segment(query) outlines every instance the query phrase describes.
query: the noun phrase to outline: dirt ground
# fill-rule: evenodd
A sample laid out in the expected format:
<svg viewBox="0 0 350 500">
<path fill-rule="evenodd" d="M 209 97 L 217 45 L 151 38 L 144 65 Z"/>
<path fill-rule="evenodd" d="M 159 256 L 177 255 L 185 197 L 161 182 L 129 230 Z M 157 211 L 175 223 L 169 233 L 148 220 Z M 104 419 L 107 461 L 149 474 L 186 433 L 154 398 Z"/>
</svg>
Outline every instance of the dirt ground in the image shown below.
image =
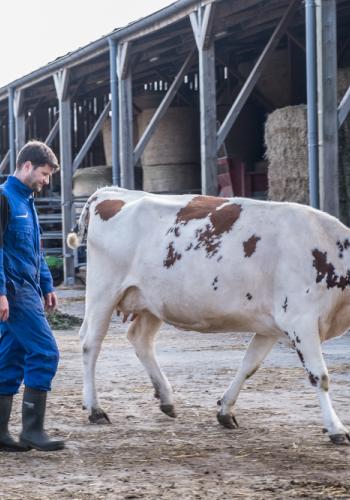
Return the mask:
<svg viewBox="0 0 350 500">
<path fill-rule="evenodd" d="M 82 383 L 81 360 L 77 328 L 55 332 L 61 351 L 61 362 L 49 400 L 46 426 L 51 435 L 64 437 L 67 443 L 66 450 L 54 453 L 37 452 L 0 454 L 0 499 L 159 499 L 295 499 L 299 498 L 316 499 L 350 498 L 349 447 L 332 445 L 322 431 L 322 423 L 317 398 L 304 373 L 294 352 L 283 344 L 276 346 L 259 371 L 245 386 L 236 406 L 236 417 L 241 427 L 233 431 L 220 427 L 216 420 L 216 402 L 231 380 L 238 367 L 250 337 L 244 334 L 200 334 L 192 332 L 181 332 L 169 326 L 162 328 L 157 345 L 159 360 L 175 390 L 178 418 L 173 420 L 160 412 L 149 380 L 126 338 L 126 325 L 115 317 L 104 343 L 98 364 L 97 379 L 101 404 L 111 417 L 112 425 L 97 426 L 89 424 L 82 408 Z M 336 411 L 344 424 L 350 426 L 349 404 L 350 400 L 350 334 L 324 345 L 325 358 L 331 375 L 331 393 Z M 83 290 L 61 290 L 60 311 L 82 317 L 84 309 Z M 17 434 L 20 429 L 20 396 L 15 402 L 12 432 Z"/>
</svg>

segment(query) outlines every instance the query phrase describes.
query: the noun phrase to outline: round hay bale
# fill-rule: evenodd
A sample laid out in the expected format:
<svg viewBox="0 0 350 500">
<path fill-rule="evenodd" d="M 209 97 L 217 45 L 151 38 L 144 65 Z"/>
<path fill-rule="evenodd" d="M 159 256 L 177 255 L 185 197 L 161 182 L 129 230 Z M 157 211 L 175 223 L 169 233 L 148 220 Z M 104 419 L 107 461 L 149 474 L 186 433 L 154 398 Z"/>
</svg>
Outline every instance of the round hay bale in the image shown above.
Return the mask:
<svg viewBox="0 0 350 500">
<path fill-rule="evenodd" d="M 96 191 L 96 189 L 112 184 L 112 168 L 108 166 L 94 166 L 78 169 L 76 170 L 73 176 L 73 195 L 76 197 L 88 197 Z"/>
<path fill-rule="evenodd" d="M 168 109 L 151 138 L 141 158 L 143 171 L 143 190 L 157 192 L 173 192 L 173 193 L 190 191 L 200 188 L 200 159 L 199 136 L 199 122 L 196 110 L 188 107 L 173 107 Z M 157 109 L 153 108 L 143 110 L 138 116 L 138 127 L 140 138 Z"/>
<path fill-rule="evenodd" d="M 308 204 L 309 200 L 308 190 L 307 129 L 307 113 L 305 104 L 298 106 L 289 106 L 275 111 L 268 116 L 265 126 L 266 159 L 268 160 L 268 199 L 278 201 L 290 201 Z"/>
</svg>

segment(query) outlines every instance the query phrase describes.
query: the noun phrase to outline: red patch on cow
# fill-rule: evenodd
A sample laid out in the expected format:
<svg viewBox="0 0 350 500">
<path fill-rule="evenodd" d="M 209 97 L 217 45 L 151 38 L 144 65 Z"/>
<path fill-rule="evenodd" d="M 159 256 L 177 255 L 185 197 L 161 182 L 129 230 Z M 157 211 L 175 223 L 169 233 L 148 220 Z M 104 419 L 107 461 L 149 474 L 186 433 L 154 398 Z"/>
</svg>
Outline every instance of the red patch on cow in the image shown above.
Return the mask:
<svg viewBox="0 0 350 500">
<path fill-rule="evenodd" d="M 322 252 L 315 248 L 312 252 L 313 258 L 314 256 L 313 265 L 317 271 L 316 282 L 317 283 L 321 282 L 325 277 L 327 285 L 327 288 L 331 288 L 335 287 L 340 288 L 343 290 L 350 284 L 350 270 L 347 271 L 346 276 L 338 276 L 335 272 L 335 268 L 333 264 L 327 261 L 327 252 Z"/>
<path fill-rule="evenodd" d="M 170 242 L 168 246 L 168 253 L 166 258 L 163 262 L 164 267 L 166 267 L 168 268 L 175 264 L 176 261 L 181 259 L 181 254 L 175 251 L 173 244 L 173 242 Z"/>
<path fill-rule="evenodd" d="M 243 242 L 245 257 L 251 257 L 251 256 L 256 250 L 256 246 L 258 241 L 262 239 L 261 238 L 257 236 L 253 235 L 247 240 Z"/>
<path fill-rule="evenodd" d="M 197 196 L 192 199 L 185 207 L 179 210 L 175 223 L 176 224 L 181 224 L 186 225 L 189 221 L 194 220 L 202 219 L 206 218 L 209 214 L 219 207 L 228 200 L 224 198 L 213 197 L 209 196 Z"/>
<path fill-rule="evenodd" d="M 117 214 L 122 208 L 125 203 L 124 201 L 118 200 L 105 200 L 96 205 L 95 210 L 95 215 L 99 215 L 103 221 L 107 221 L 108 220 Z"/>
</svg>

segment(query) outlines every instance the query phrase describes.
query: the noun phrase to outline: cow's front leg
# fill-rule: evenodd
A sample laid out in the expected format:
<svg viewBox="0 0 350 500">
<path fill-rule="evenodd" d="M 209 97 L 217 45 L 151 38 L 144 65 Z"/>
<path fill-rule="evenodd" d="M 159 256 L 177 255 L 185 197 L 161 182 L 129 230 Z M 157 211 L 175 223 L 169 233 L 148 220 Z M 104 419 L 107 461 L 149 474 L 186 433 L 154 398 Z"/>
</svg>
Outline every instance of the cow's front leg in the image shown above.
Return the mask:
<svg viewBox="0 0 350 500">
<path fill-rule="evenodd" d="M 87 305 L 87 310 L 83 324 L 80 330 L 80 337 L 82 349 L 83 367 L 83 408 L 88 410 L 90 422 L 99 424 L 110 423 L 109 417 L 100 407 L 97 394 L 95 380 L 95 372 L 97 359 L 101 349 L 102 342 L 107 332 L 113 308 L 111 304 L 111 307 L 102 309 L 97 307 L 89 308 Z"/>
<path fill-rule="evenodd" d="M 319 335 L 318 331 L 318 327 L 311 322 L 306 320 L 304 322 L 299 320 L 297 325 L 293 329 L 293 334 L 289 333 L 300 359 L 308 375 L 309 380 L 312 386 L 316 388 L 318 394 L 325 430 L 328 434 L 331 441 L 336 444 L 349 444 L 350 440 L 350 435 L 348 430 L 342 423 L 335 412 L 329 394 L 329 380 L 328 371 L 323 357 Z"/>
<path fill-rule="evenodd" d="M 217 418 L 220 424 L 228 428 L 234 428 L 238 426 L 237 422 L 233 414 L 232 410 L 241 389 L 245 381 L 255 373 L 271 349 L 278 339 L 278 336 L 266 335 L 260 335 L 256 334 L 251 341 L 248 347 L 240 367 L 231 384 L 222 397 L 218 402 L 220 409 L 217 414 Z"/>
<path fill-rule="evenodd" d="M 160 409 L 166 414 L 171 417 L 177 417 L 174 406 L 172 389 L 166 377 L 160 368 L 155 355 L 154 339 L 161 325 L 162 321 L 147 311 L 139 314 L 130 326 L 127 335 L 129 340 L 134 347 L 136 354 L 145 368 L 150 378 L 155 390 L 155 397 L 160 399 Z"/>
</svg>

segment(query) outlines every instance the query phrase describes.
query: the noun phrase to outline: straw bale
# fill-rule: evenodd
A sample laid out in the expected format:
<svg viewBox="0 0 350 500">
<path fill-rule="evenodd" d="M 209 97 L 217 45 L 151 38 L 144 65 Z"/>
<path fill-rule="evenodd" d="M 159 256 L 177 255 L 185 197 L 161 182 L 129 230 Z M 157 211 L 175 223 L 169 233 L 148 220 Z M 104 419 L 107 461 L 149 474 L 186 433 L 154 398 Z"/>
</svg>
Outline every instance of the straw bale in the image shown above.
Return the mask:
<svg viewBox="0 0 350 500">
<path fill-rule="evenodd" d="M 302 203 L 308 203 L 307 139 L 307 126 L 306 105 L 300 105 L 298 106 L 290 106 L 276 110 L 268 116 L 265 127 L 265 134 L 266 156 L 268 163 L 268 199 L 278 201 L 292 201 Z"/>
</svg>

